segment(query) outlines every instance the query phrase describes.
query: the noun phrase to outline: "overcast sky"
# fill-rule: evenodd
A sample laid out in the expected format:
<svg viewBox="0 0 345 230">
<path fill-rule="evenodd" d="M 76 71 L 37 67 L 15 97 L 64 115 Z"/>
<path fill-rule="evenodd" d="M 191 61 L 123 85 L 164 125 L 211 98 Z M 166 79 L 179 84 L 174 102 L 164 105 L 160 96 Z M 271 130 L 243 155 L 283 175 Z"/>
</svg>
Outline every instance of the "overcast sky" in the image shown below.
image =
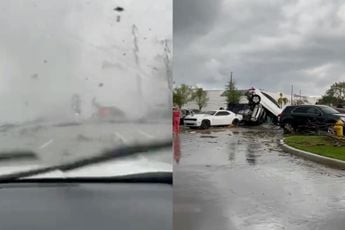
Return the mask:
<svg viewBox="0 0 345 230">
<path fill-rule="evenodd" d="M 222 89 L 229 78 L 231 70 L 239 88 L 257 87 L 277 92 L 290 93 L 291 84 L 293 84 L 296 91 L 302 90 L 303 95 L 321 95 L 334 81 L 345 81 L 345 2 L 340 0 L 213 0 L 174 0 L 174 80 L 176 84 L 186 83 L 192 85 L 198 85 L 208 89 Z"/>
<path fill-rule="evenodd" d="M 165 60 L 166 55 L 164 41 L 168 40 L 170 45 L 172 38 L 172 0 L 104 0 L 100 1 L 82 0 L 1 0 L 0 5 L 0 102 L 1 106 L 0 123 L 35 119 L 39 117 L 61 117 L 73 114 L 71 107 L 71 101 L 72 95 L 77 94 L 81 96 L 83 114 L 95 112 L 91 102 L 94 97 L 105 106 L 115 106 L 133 116 L 139 116 L 158 104 L 163 105 L 161 108 L 168 109 L 170 95 Z M 122 7 L 124 11 L 113 11 L 117 7 Z M 141 113 L 137 113 L 133 108 L 141 108 Z M 139 87 L 140 83 L 143 94 L 139 95 Z"/>
</svg>

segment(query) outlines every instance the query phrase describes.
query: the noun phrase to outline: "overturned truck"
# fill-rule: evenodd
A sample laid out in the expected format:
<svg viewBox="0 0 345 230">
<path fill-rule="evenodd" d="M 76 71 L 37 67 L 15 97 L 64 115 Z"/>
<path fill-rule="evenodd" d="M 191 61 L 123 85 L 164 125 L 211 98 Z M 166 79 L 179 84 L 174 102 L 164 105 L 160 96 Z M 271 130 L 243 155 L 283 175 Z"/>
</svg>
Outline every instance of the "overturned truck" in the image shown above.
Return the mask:
<svg viewBox="0 0 345 230">
<path fill-rule="evenodd" d="M 254 88 L 250 88 L 246 93 L 248 101 L 247 103 L 237 104 L 228 104 L 228 110 L 229 110 L 242 115 L 243 117 L 243 123 L 250 125 L 259 125 L 266 122 L 270 122 L 274 124 L 278 124 L 278 116 L 282 111 L 276 100 L 266 93 Z"/>
</svg>

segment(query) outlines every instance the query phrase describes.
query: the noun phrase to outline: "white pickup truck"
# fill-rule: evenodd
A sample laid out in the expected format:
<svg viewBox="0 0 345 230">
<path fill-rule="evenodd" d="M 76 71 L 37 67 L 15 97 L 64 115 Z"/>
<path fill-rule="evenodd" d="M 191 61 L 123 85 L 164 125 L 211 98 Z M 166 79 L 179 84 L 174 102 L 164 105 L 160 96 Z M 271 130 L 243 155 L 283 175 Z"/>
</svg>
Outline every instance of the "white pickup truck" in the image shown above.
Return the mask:
<svg viewBox="0 0 345 230">
<path fill-rule="evenodd" d="M 233 125 L 237 125 L 242 119 L 242 115 L 236 114 L 230 111 L 226 110 L 213 110 L 215 111 L 210 111 L 202 113 L 195 114 L 191 114 L 185 117 L 184 120 L 184 125 L 190 127 L 199 127 L 203 129 L 207 129 L 212 126 L 225 126 L 233 124 Z"/>
<path fill-rule="evenodd" d="M 249 122 L 255 124 L 260 124 L 267 120 L 267 117 L 270 117 L 273 122 L 273 123 L 277 123 L 278 115 L 281 114 L 282 110 L 276 101 L 276 100 L 266 93 L 254 88 L 251 88 L 247 93 L 247 95 L 249 103 L 251 109 L 251 113 L 249 113 L 249 116 L 245 116 L 244 118 L 245 122 Z"/>
</svg>

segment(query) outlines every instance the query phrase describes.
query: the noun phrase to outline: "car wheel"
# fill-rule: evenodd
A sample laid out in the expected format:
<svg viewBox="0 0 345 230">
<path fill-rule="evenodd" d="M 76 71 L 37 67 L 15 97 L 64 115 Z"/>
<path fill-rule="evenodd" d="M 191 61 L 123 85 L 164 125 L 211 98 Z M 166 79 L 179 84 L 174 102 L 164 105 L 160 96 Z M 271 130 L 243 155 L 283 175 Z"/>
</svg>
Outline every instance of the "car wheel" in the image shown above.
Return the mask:
<svg viewBox="0 0 345 230">
<path fill-rule="evenodd" d="M 210 126 L 210 121 L 206 120 L 203 120 L 201 124 L 201 128 L 204 129 L 208 129 Z"/>
<path fill-rule="evenodd" d="M 284 133 L 286 134 L 293 133 L 294 132 L 294 128 L 292 124 L 290 122 L 286 122 L 283 126 Z"/>
<path fill-rule="evenodd" d="M 261 100 L 261 97 L 258 95 L 253 95 L 252 98 L 253 103 L 255 104 L 259 104 Z"/>
<path fill-rule="evenodd" d="M 239 122 L 239 120 L 238 119 L 234 119 L 232 122 L 232 123 L 234 126 L 238 126 Z"/>
</svg>

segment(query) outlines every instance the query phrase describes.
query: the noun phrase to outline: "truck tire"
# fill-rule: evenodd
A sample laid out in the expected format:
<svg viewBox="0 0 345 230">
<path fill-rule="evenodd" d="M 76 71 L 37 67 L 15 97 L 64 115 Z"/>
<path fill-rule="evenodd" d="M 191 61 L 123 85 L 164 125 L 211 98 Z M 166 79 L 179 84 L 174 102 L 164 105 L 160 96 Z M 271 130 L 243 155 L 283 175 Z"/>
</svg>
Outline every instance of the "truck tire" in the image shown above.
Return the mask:
<svg viewBox="0 0 345 230">
<path fill-rule="evenodd" d="M 252 96 L 252 102 L 255 104 L 259 104 L 261 101 L 261 97 L 260 96 L 255 94 L 255 95 Z"/>
<path fill-rule="evenodd" d="M 203 120 L 200 127 L 203 129 L 208 129 L 211 125 L 210 126 L 210 121 L 208 120 Z"/>
</svg>

